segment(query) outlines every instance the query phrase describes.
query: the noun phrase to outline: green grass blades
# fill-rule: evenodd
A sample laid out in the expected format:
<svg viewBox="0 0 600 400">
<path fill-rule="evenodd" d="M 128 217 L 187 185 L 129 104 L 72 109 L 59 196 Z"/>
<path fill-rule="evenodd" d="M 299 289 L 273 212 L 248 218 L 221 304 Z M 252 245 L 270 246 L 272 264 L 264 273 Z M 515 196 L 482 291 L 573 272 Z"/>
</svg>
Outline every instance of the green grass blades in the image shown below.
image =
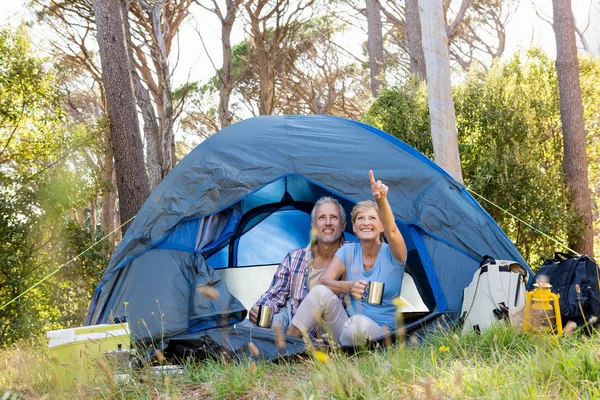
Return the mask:
<svg viewBox="0 0 600 400">
<path fill-rule="evenodd" d="M 187 360 L 178 374 L 157 371 L 156 366 L 146 365 L 115 380 L 113 370 L 101 368 L 98 378 L 86 385 L 77 385 L 69 389 L 60 389 L 55 385 L 45 343 L 42 339 L 17 343 L 0 350 L 0 397 L 7 393 L 18 398 L 131 399 L 260 398 L 289 399 L 372 399 L 376 398 L 451 399 L 507 399 L 572 398 L 577 399 L 600 398 L 600 338 L 595 335 L 588 337 L 576 332 L 568 336 L 534 335 L 500 324 L 480 335 L 473 333 L 465 335 L 450 329 L 422 338 L 409 336 L 406 342 L 349 355 L 338 349 L 324 350 L 310 349 L 307 356 L 288 359 L 272 363 L 262 363 L 249 359 L 234 363 L 224 360 Z"/>
</svg>

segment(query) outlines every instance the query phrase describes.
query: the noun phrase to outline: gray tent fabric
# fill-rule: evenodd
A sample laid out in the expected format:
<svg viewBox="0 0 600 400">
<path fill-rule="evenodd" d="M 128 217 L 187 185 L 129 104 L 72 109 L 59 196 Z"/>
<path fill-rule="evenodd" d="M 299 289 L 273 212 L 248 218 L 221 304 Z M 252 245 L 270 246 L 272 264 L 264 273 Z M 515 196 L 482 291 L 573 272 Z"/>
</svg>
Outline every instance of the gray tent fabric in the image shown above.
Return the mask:
<svg viewBox="0 0 600 400">
<path fill-rule="evenodd" d="M 134 259 L 128 267 L 120 270 L 114 281 L 113 294 L 104 306 L 109 312 L 109 316 L 121 320 L 125 317 L 129 319 L 136 339 L 144 340 L 161 337 L 171 337 L 186 333 L 198 323 L 205 324 L 205 329 L 227 325 L 226 319 L 241 320 L 245 317 L 246 311 L 242 304 L 228 292 L 227 288 L 215 271 L 207 265 L 203 258 L 196 254 L 180 251 L 153 249 Z M 209 297 L 205 296 L 208 290 L 213 294 Z M 128 318 L 135 315 L 135 319 Z M 112 318 L 105 322 L 111 322 Z"/>
<path fill-rule="evenodd" d="M 460 308 L 460 295 L 484 255 L 513 260 L 529 268 L 511 241 L 483 209 L 467 192 L 464 187 L 433 162 L 400 140 L 365 124 L 341 118 L 321 115 L 257 116 L 234 124 L 207 139 L 185 157 L 154 190 L 144 204 L 113 255 L 92 302 L 87 321 L 88 325 L 105 322 L 111 312 L 123 311 L 118 304 L 135 290 L 147 290 L 153 283 L 154 269 L 160 268 L 150 259 L 164 257 L 157 248 L 173 230 L 185 223 L 227 210 L 252 195 L 259 198 L 262 192 L 279 184 L 283 177 L 300 177 L 307 183 L 350 204 L 372 197 L 368 180 L 369 170 L 390 187 L 388 197 L 397 221 L 405 227 L 423 262 L 423 267 L 435 296 L 438 312 L 458 312 Z M 164 295 L 164 302 L 181 304 L 181 308 L 174 312 L 167 331 L 174 334 L 185 329 L 185 319 L 190 330 L 193 321 L 208 317 L 212 311 L 188 308 L 192 294 L 185 295 L 185 285 L 194 286 L 187 280 L 198 275 L 198 268 L 190 267 L 190 262 L 200 266 L 202 250 L 196 248 L 196 253 L 183 256 L 176 262 L 185 277 L 174 278 L 163 290 L 177 294 Z M 233 313 L 241 311 L 232 299 Z"/>
</svg>

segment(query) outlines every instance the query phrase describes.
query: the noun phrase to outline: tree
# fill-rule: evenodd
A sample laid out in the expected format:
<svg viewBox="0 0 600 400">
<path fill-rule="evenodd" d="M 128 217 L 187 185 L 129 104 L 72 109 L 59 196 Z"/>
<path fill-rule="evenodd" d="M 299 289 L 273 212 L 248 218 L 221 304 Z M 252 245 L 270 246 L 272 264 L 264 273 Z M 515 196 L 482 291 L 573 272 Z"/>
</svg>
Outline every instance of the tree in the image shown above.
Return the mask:
<svg viewBox="0 0 600 400">
<path fill-rule="evenodd" d="M 274 2 L 267 0 L 249 0 L 244 5 L 249 22 L 256 63 L 256 72 L 260 86 L 258 109 L 259 115 L 269 115 L 273 113 L 277 100 L 275 77 L 276 62 L 281 59 L 287 43 L 293 31 L 298 28 L 300 16 L 314 4 L 315 0 L 306 0 L 294 1 L 286 0 Z"/>
<path fill-rule="evenodd" d="M 459 2 L 451 0 L 442 0 L 442 4 L 446 34 L 448 41 L 448 50 L 450 61 L 467 71 L 473 63 L 489 67 L 492 61 L 499 58 L 503 53 L 505 45 L 505 26 L 511 14 L 509 10 L 517 8 L 512 6 L 515 0 L 463 0 Z M 387 52 L 391 54 L 386 57 L 387 65 L 401 59 L 400 65 L 403 71 L 406 67 L 407 60 L 410 65 L 409 73 L 416 74 L 424 80 L 425 69 L 421 46 L 421 35 L 418 0 L 404 0 L 404 8 L 402 2 L 390 0 L 380 0 L 386 31 Z"/>
<path fill-rule="evenodd" d="M 424 81 L 426 81 L 426 77 L 425 58 L 423 52 L 422 42 L 421 23 L 420 21 L 418 0 L 405 0 L 405 12 L 406 38 L 408 54 L 410 58 L 410 71 Z"/>
<path fill-rule="evenodd" d="M 117 202 L 116 175 L 114 168 L 113 154 L 110 141 L 110 128 L 106 122 L 105 95 L 94 36 L 95 24 L 90 1 L 70 2 L 53 2 L 47 5 L 44 0 L 34 0 L 39 20 L 56 33 L 48 38 L 48 40 L 57 63 L 58 72 L 66 89 L 65 109 L 73 119 L 81 123 L 102 127 L 97 133 L 102 146 L 93 148 L 100 152 L 90 156 L 94 159 L 103 176 L 101 199 L 101 226 L 105 232 L 113 232 L 120 224 Z M 110 236 L 113 242 L 118 238 L 118 231 Z"/>
<path fill-rule="evenodd" d="M 370 76 L 371 84 L 371 92 L 373 97 L 376 98 L 384 81 L 383 76 L 384 68 L 384 56 L 382 28 L 380 5 L 379 0 L 366 0 L 366 11 L 368 31 L 368 38 L 367 43 L 369 59 Z"/>
<path fill-rule="evenodd" d="M 123 14 L 126 25 L 126 32 L 133 54 L 129 56 L 132 61 L 131 72 L 138 106 L 144 118 L 144 134 L 146 141 L 146 156 L 150 186 L 152 190 L 166 176 L 176 163 L 174 133 L 173 127 L 174 121 L 186 96 L 180 96 L 179 104 L 173 104 L 172 72 L 169 60 L 173 42 L 194 0 L 155 0 L 151 1 L 137 0 L 130 3 L 130 10 L 124 10 Z"/>
<path fill-rule="evenodd" d="M 180 114 L 187 97 L 180 88 L 178 101 L 173 101 L 172 75 L 173 71 L 169 60 L 175 39 L 184 20 L 189 13 L 193 0 L 157 1 L 135 0 L 122 3 L 123 7 L 129 7 L 123 11 L 126 37 L 129 43 L 130 65 L 136 101 L 142 117 L 145 146 L 145 161 L 151 189 L 155 187 L 172 168 L 176 162 L 173 124 Z M 100 83 L 100 89 L 102 93 L 101 74 L 95 44 L 89 41 L 96 29 L 91 0 L 60 0 L 48 2 L 48 0 L 34 0 L 38 15 L 51 29 L 55 30 L 57 39 L 50 39 L 58 57 L 80 65 L 89 71 L 91 77 Z M 102 163 L 109 168 L 112 161 Z M 114 193 L 110 192 L 105 197 L 109 198 Z M 107 170 L 107 178 L 112 175 Z"/>
<path fill-rule="evenodd" d="M 435 157 L 435 162 L 443 168 L 459 182 L 463 182 L 458 145 L 458 137 L 450 77 L 450 66 L 448 54 L 448 47 L 442 6 L 438 0 L 419 0 L 420 16 L 422 31 L 422 41 L 425 60 L 431 124 L 431 132 Z"/>
<path fill-rule="evenodd" d="M 102 69 L 103 86 L 106 94 L 107 112 L 110 124 L 111 142 L 113 147 L 119 199 L 121 221 L 127 222 L 137 214 L 138 210 L 149 195 L 149 184 L 144 162 L 143 151 L 137 115 L 136 102 L 130 70 L 130 62 L 127 47 L 126 36 L 121 4 L 118 0 L 103 1 L 99 0 L 93 1 Z M 130 224 L 126 223 L 121 231 L 125 232 Z"/>
<path fill-rule="evenodd" d="M 225 5 L 225 13 L 224 15 L 216 0 L 212 0 L 212 7 L 205 7 L 219 18 L 221 25 L 221 36 L 223 61 L 221 70 L 217 72 L 220 87 L 219 100 L 219 108 L 218 108 L 220 127 L 221 129 L 228 126 L 232 123 L 233 116 L 230 110 L 230 104 L 231 94 L 237 82 L 232 75 L 232 55 L 231 34 L 238 10 L 243 0 L 226 0 Z"/>
<path fill-rule="evenodd" d="M 40 247 L 36 242 L 37 237 L 36 222 L 40 218 L 37 188 L 62 141 L 60 135 L 51 135 L 52 131 L 60 122 L 60 111 L 56 109 L 58 94 L 53 84 L 53 75 L 44 68 L 43 61 L 33 55 L 31 42 L 23 26 L 13 30 L 0 27 L 0 127 L 0 308 L 0 343 L 6 343 L 23 336 L 23 331 L 39 329 L 38 317 L 40 310 L 35 298 L 24 297 L 7 305 L 12 300 L 23 294 L 30 282 L 43 276 L 46 269 L 40 261 Z"/>
<path fill-rule="evenodd" d="M 80 306 L 91 297 L 91 291 L 78 283 L 97 280 L 98 271 L 105 266 L 99 256 L 92 262 L 88 256 L 78 271 L 64 270 L 73 274 L 66 278 L 55 275 L 30 291 L 26 292 L 66 261 L 60 254 L 77 244 L 82 248 L 89 248 L 92 239 L 62 242 L 69 235 L 63 224 L 71 220 L 71 209 L 84 206 L 97 197 L 100 191 L 95 168 L 89 168 L 85 161 L 89 149 L 100 144 L 98 132 L 90 126 L 82 123 L 63 110 L 64 98 L 69 95 L 61 86 L 63 77 L 54 69 L 58 64 L 53 65 L 36 55 L 25 27 L 14 29 L 0 28 L 0 105 L 0 344 L 8 343 L 22 337 L 30 337 L 41 330 L 56 329 L 59 320 L 75 322 L 73 304 L 65 294 L 69 291 L 82 291 L 77 298 Z M 86 229 L 91 235 L 95 235 L 91 212 Z M 111 245 L 105 242 L 103 250 Z M 104 263 L 107 252 L 103 251 Z"/>
<path fill-rule="evenodd" d="M 276 53 L 278 58 L 271 61 L 274 65 L 273 74 L 274 89 L 277 94 L 273 107 L 273 113 L 296 114 L 308 113 L 336 115 L 358 119 L 371 100 L 368 86 L 369 72 L 364 66 L 361 60 L 344 60 L 343 50 L 336 42 L 337 38 L 344 35 L 347 27 L 332 15 L 326 14 L 287 28 L 288 36 L 285 42 Z M 255 115 L 259 114 L 260 94 L 261 85 L 257 61 L 258 53 L 252 37 L 232 47 L 231 79 L 236 83 L 231 95 L 234 100 L 230 108 L 233 120 L 241 120 L 244 110 L 248 110 Z M 204 139 L 219 129 L 219 118 L 218 105 L 212 98 L 221 88 L 223 72 L 219 71 L 207 84 L 197 86 L 191 101 L 191 105 L 182 121 L 182 125 L 187 132 L 195 132 Z M 264 39 L 268 48 L 273 46 L 272 41 L 276 37 L 274 28 L 268 28 Z"/>
<path fill-rule="evenodd" d="M 558 247 L 556 242 L 531 229 L 513 216 L 567 245 L 567 238 L 581 233 L 582 224 L 572 205 L 567 191 L 563 184 L 565 176 L 562 166 L 562 142 L 557 74 L 553 60 L 536 48 L 527 52 L 518 53 L 511 59 L 488 70 L 470 73 L 465 81 L 455 86 L 453 93 L 465 183 L 475 198 L 500 225 L 532 267 L 538 266 L 555 251 L 568 249 Z M 429 122 L 427 89 L 423 82 L 412 82 L 383 91 L 365 115 L 365 121 L 398 137 L 427 156 L 433 159 L 433 146 L 429 132 Z M 588 106 L 585 123 L 591 135 L 588 149 L 594 154 L 591 164 L 596 187 L 600 189 L 600 171 L 597 166 L 600 158 L 600 127 L 595 106 L 600 100 L 600 91 L 596 83 L 600 73 L 600 60 L 585 59 L 581 66 L 584 100 Z M 600 190 L 595 196 L 600 199 Z"/>
<path fill-rule="evenodd" d="M 556 40 L 557 54 L 556 65 L 560 95 L 560 106 L 564 148 L 563 162 L 567 186 L 572 200 L 578 213 L 582 219 L 585 228 L 582 236 L 568 238 L 575 251 L 593 256 L 593 225 L 591 195 L 588 176 L 588 161 L 586 147 L 586 138 L 577 53 L 574 18 L 572 13 L 570 0 L 553 0 L 553 24 Z"/>
</svg>

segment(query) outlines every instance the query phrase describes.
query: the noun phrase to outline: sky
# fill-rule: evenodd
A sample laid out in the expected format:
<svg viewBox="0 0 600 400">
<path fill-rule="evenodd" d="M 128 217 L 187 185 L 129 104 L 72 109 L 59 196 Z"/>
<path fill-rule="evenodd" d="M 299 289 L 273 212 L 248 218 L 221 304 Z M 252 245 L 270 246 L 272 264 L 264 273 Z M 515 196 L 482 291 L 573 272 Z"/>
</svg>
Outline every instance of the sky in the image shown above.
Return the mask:
<svg viewBox="0 0 600 400">
<path fill-rule="evenodd" d="M 178 61 L 177 73 L 174 77 L 174 87 L 193 79 L 204 81 L 215 74 L 214 65 L 221 66 L 220 27 L 218 21 L 211 13 L 199 19 L 192 18 L 184 25 L 179 42 L 182 49 L 178 55 Z M 552 20 L 552 2 L 548 0 L 520 0 L 516 9 L 506 28 L 507 36 L 506 46 L 504 57 L 507 58 L 520 48 L 527 48 L 533 45 L 541 47 L 553 58 L 556 53 L 554 34 L 551 26 L 547 21 Z M 600 55 L 600 0 L 573 0 L 572 5 L 577 25 L 582 30 L 589 24 L 584 36 L 595 55 Z M 3 0 L 0 22 L 8 20 L 15 25 L 20 16 L 29 16 L 24 6 L 26 0 Z M 232 39 L 234 43 L 242 40 L 244 36 L 242 29 L 238 27 L 233 32 Z M 197 29 L 201 34 L 204 44 L 199 44 Z M 355 53 L 360 54 L 360 46 L 356 47 Z M 44 35 L 41 31 L 37 31 L 38 36 Z M 193 47 L 188 46 L 193 43 Z"/>
</svg>

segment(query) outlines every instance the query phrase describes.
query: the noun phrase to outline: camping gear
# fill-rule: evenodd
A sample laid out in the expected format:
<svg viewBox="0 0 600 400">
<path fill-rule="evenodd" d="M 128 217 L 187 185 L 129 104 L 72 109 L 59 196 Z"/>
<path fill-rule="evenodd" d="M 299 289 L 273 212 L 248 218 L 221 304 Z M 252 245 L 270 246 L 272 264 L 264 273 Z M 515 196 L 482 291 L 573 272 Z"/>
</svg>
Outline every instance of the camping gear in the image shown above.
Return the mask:
<svg viewBox="0 0 600 400">
<path fill-rule="evenodd" d="M 385 284 L 384 282 L 369 281 L 367 288 L 363 296 L 368 304 L 381 305 L 382 303 L 383 295 Z"/>
<path fill-rule="evenodd" d="M 552 293 L 550 289 L 551 285 L 548 283 L 534 283 L 535 289 L 526 293 L 526 298 L 523 327 L 525 331 L 532 330 L 539 332 L 555 332 L 559 334 L 563 333 L 559 301 L 560 295 Z"/>
<path fill-rule="evenodd" d="M 525 262 L 511 241 L 461 184 L 433 162 L 400 140 L 371 126 L 342 118 L 320 115 L 257 116 L 234 124 L 208 138 L 181 160 L 154 190 L 141 208 L 116 249 L 92 299 L 86 324 L 105 323 L 112 316 L 128 315 L 136 340 L 155 343 L 188 337 L 185 343 L 203 343 L 245 320 L 248 309 L 258 297 L 249 298 L 246 291 L 264 291 L 271 281 L 267 266 L 278 265 L 289 251 L 306 246 L 310 239 L 310 212 L 315 201 L 325 194 L 338 198 L 348 215 L 356 202 L 372 198 L 368 173 L 371 169 L 390 189 L 388 198 L 407 247 L 407 275 L 411 276 L 413 299 L 401 294 L 414 307 L 405 317 L 407 331 L 427 325 L 441 315 L 456 316 L 461 309 L 461 290 L 468 285 L 483 255 L 490 254 L 499 259 L 512 259 L 525 266 Z M 347 240 L 355 240 L 349 223 L 344 233 Z M 236 334 L 244 335 L 247 343 L 252 333 L 235 329 Z M 262 348 L 261 354 L 282 354 L 272 349 Z M 292 353 L 297 348 L 290 345 L 287 350 Z"/>
<path fill-rule="evenodd" d="M 49 354 L 58 383 L 62 387 L 66 387 L 76 382 L 81 383 L 88 383 L 99 376 L 103 376 L 98 360 L 105 361 L 108 353 L 119 351 L 126 351 L 129 355 L 130 341 L 130 330 L 127 322 L 117 324 L 106 324 L 49 331 L 46 334 L 49 340 Z"/>
<path fill-rule="evenodd" d="M 269 306 L 265 305 L 260 305 L 259 307 L 257 321 L 257 325 L 261 327 L 268 328 L 272 327 L 273 318 L 274 314 L 273 313 L 273 308 Z"/>
<path fill-rule="evenodd" d="M 502 320 L 509 321 L 514 324 L 520 324 L 519 314 L 523 311 L 525 304 L 525 283 L 528 277 L 527 270 L 514 261 L 496 260 L 489 256 L 485 256 L 480 263 L 480 268 L 476 271 L 470 284 L 464 289 L 461 313 L 462 328 L 463 334 L 472 331 L 483 332 L 495 323 Z"/>
<path fill-rule="evenodd" d="M 560 307 L 563 327 L 570 321 L 576 322 L 578 326 L 584 325 L 594 317 L 600 317 L 600 299 L 598 266 L 595 261 L 586 255 L 574 256 L 556 251 L 554 257 L 546 260 L 535 276 L 535 281 L 547 282 L 552 285 L 552 292 L 560 295 Z"/>
</svg>

